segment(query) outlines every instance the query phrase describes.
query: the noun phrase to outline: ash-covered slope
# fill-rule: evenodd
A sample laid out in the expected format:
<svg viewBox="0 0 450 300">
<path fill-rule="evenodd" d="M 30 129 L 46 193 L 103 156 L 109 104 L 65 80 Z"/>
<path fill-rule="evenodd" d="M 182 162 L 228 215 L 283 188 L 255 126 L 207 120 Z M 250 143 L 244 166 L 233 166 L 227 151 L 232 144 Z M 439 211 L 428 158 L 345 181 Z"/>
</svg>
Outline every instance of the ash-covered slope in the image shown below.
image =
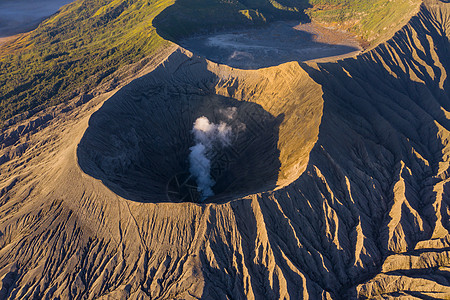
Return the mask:
<svg viewBox="0 0 450 300">
<path fill-rule="evenodd" d="M 323 86 L 324 110 L 317 148 L 311 152 L 310 163 L 315 164 L 311 172 L 321 178 L 315 195 L 322 195 L 329 204 L 335 219 L 329 226 L 337 228 L 335 235 L 331 235 L 333 252 L 339 253 L 348 246 L 346 236 L 353 237 L 354 256 L 341 255 L 341 261 L 350 262 L 345 268 L 356 271 L 355 277 L 350 273 L 348 277 L 352 284 L 359 283 L 355 291 L 362 297 L 448 298 L 448 232 L 449 226 L 448 187 L 449 89 L 447 74 L 450 66 L 450 5 L 432 1 L 423 5 L 420 12 L 400 31 L 390 40 L 365 55 L 333 64 L 305 67 L 314 79 Z M 362 277 L 360 272 L 365 273 L 373 279 Z M 310 180 L 317 182 L 316 176 L 312 176 Z M 309 184 L 300 182 L 300 187 Z"/>
<path fill-rule="evenodd" d="M 333 63 L 300 65 L 294 62 L 266 69 L 245 71 L 211 63 L 178 49 L 152 72 L 134 81 L 113 95 L 106 94 L 49 121 L 36 130 L 32 122 L 11 129 L 3 135 L 0 172 L 0 298 L 55 298 L 210 299 L 247 298 L 340 299 L 388 297 L 448 298 L 450 294 L 449 268 L 450 258 L 448 177 L 449 104 L 447 71 L 450 67 L 450 4 L 438 1 L 427 1 L 416 16 L 388 42 L 361 56 Z M 192 121 L 202 113 L 213 119 L 219 109 L 235 106 L 246 125 L 262 119 L 264 137 L 249 148 L 236 147 L 241 162 L 249 161 L 258 173 L 264 170 L 264 178 L 242 176 L 235 194 L 227 191 L 206 203 L 170 202 L 166 196 L 164 182 L 183 170 Z M 181 144 L 180 157 L 169 153 Z M 233 174 L 244 172 L 237 165 Z M 250 121 L 249 115 L 261 116 Z"/>
</svg>

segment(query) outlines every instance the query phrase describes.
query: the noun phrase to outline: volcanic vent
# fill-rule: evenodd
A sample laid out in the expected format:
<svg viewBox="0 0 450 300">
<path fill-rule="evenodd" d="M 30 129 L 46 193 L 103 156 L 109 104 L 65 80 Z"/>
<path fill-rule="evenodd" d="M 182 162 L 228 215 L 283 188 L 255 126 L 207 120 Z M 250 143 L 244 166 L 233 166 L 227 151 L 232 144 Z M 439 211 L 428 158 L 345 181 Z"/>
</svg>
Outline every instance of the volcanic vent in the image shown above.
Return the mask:
<svg viewBox="0 0 450 300">
<path fill-rule="evenodd" d="M 258 89 L 258 85 L 246 86 L 248 82 L 263 83 L 268 80 L 254 71 L 242 71 L 238 78 L 250 77 L 240 85 L 230 72 L 231 68 L 210 63 L 203 59 L 187 57 L 184 53 L 176 52 L 164 64 L 148 75 L 134 81 L 114 95 L 91 117 L 89 127 L 78 147 L 78 161 L 84 172 L 99 179 L 115 193 L 127 199 L 146 202 L 222 202 L 253 193 L 270 190 L 295 178 L 295 174 L 301 171 L 300 165 L 305 159 L 304 151 L 311 147 L 317 129 L 310 130 L 299 139 L 302 129 L 298 124 L 302 119 L 301 105 L 294 109 L 284 106 L 289 101 L 281 101 L 272 89 Z M 198 180 L 192 173 L 189 159 L 190 149 L 196 143 L 192 129 L 194 124 L 200 118 L 204 118 L 213 124 L 221 124 L 230 130 L 229 143 L 220 147 L 213 147 L 208 156 L 210 160 L 210 175 L 214 183 L 212 190 L 214 195 L 206 199 L 198 191 Z M 258 90 L 270 93 L 274 104 L 267 103 L 268 95 L 258 94 Z M 313 113 L 309 107 L 309 119 Z M 280 132 L 284 138 L 280 141 Z"/>
<path fill-rule="evenodd" d="M 194 121 L 200 117 L 205 117 L 213 123 L 227 124 L 231 131 L 229 145 L 211 150 L 211 176 L 215 183 L 213 190 L 216 196 L 212 199 L 225 197 L 231 193 L 247 193 L 256 191 L 261 187 L 275 187 L 280 167 L 278 144 L 278 129 L 282 116 L 276 118 L 255 103 L 239 101 L 212 93 L 210 88 L 201 83 L 176 85 L 169 82 L 165 85 L 150 85 L 145 87 L 147 79 L 141 80 L 142 88 L 126 88 L 108 101 L 91 119 L 89 129 L 80 145 L 79 151 L 86 154 L 79 162 L 85 171 L 101 179 L 116 193 L 140 201 L 166 201 L 179 202 L 183 201 L 196 202 L 201 201 L 197 192 L 196 180 L 190 173 L 189 156 L 190 148 L 195 144 L 192 129 Z"/>
</svg>

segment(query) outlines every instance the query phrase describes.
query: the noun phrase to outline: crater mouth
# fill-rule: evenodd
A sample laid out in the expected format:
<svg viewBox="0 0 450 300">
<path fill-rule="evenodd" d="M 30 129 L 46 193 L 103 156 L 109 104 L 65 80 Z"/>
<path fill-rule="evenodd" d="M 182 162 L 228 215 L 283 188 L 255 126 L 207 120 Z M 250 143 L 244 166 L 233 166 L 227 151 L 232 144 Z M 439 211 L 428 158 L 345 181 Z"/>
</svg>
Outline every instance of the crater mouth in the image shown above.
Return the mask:
<svg viewBox="0 0 450 300">
<path fill-rule="evenodd" d="M 178 94 L 159 92 L 141 98 L 136 94 L 119 95 L 109 101 L 97 112 L 92 116 L 89 128 L 79 146 L 80 166 L 88 173 L 102 180 L 111 190 L 127 198 L 143 202 L 203 202 L 199 194 L 195 177 L 190 173 L 189 148 L 195 144 L 191 129 L 196 118 L 204 116 L 216 123 L 227 121 L 221 112 L 230 108 L 237 108 L 237 117 L 227 123 L 233 130 L 230 146 L 216 149 L 212 152 L 210 174 L 215 183 L 212 189 L 215 196 L 209 197 L 205 202 L 232 197 L 237 193 L 247 194 L 275 187 L 280 169 L 278 143 L 278 127 L 281 121 L 265 111 L 258 104 L 243 102 L 213 94 Z M 160 103 L 156 107 L 153 102 Z"/>
<path fill-rule="evenodd" d="M 311 80 L 298 64 L 285 68 L 277 67 L 267 72 L 234 70 L 228 67 L 213 64 L 204 59 L 192 56 L 183 50 L 175 52 L 163 63 L 151 73 L 133 81 L 111 97 L 91 116 L 88 127 L 77 148 L 78 164 L 85 173 L 100 180 L 112 191 L 123 198 L 141 202 L 171 202 L 222 203 L 256 193 L 265 192 L 291 183 L 305 170 L 310 151 L 317 139 L 321 115 L 322 104 L 320 87 Z M 214 195 L 207 198 L 200 197 L 199 180 L 191 171 L 190 148 L 198 143 L 193 131 L 194 122 L 203 117 L 217 125 L 225 124 L 231 134 L 226 146 L 211 148 L 209 172 L 214 183 L 212 190 Z M 286 85 L 286 76 L 291 76 L 292 82 L 307 82 L 307 88 Z"/>
<path fill-rule="evenodd" d="M 129 199 L 144 202 L 220 202 L 231 199 L 237 194 L 247 194 L 274 188 L 276 184 L 280 167 L 278 144 L 278 128 L 284 116 L 274 117 L 257 104 L 218 95 L 206 87 L 204 81 L 179 83 L 167 82 L 150 83 L 154 77 L 141 78 L 139 86 L 147 86 L 141 89 L 134 84 L 120 91 L 106 102 L 91 118 L 89 127 L 78 147 L 79 164 L 85 172 L 101 180 L 115 193 Z M 215 124 L 224 123 L 231 129 L 230 145 L 212 150 L 210 174 L 215 183 L 212 189 L 215 195 L 203 201 L 199 195 L 196 179 L 190 173 L 189 157 L 190 149 L 195 143 L 192 128 L 195 120 L 203 115 Z M 233 111 L 234 115 L 230 118 L 229 111 Z"/>
<path fill-rule="evenodd" d="M 180 40 L 180 45 L 185 48 L 212 61 L 241 69 L 255 69 L 273 66 L 292 61 L 304 61 L 319 60 L 349 57 L 358 54 L 362 49 L 355 37 L 345 32 L 326 28 L 313 23 L 301 24 L 293 22 L 285 22 L 279 21 L 264 27 L 238 30 L 231 30 L 196 36 Z"/>
</svg>

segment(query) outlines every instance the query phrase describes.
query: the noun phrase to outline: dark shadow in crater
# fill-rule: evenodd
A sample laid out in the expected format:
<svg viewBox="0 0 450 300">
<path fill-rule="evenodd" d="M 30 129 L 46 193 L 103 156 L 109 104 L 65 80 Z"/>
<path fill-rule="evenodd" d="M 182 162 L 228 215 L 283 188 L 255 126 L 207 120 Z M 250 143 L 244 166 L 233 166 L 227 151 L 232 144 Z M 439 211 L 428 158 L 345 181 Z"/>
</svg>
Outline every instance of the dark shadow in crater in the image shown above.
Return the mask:
<svg viewBox="0 0 450 300">
<path fill-rule="evenodd" d="M 246 0 L 225 1 L 205 0 L 176 0 L 174 4 L 166 8 L 159 14 L 154 19 L 152 23 L 156 29 L 158 34 L 165 39 L 177 43 L 181 39 L 193 35 L 204 34 L 227 29 L 260 27 L 272 22 L 282 20 L 294 20 L 306 23 L 311 21 L 309 17 L 304 11 L 312 7 L 307 1 L 295 3 L 295 9 L 281 9 L 274 7 L 273 1 L 269 0 L 246 1 Z M 289 1 L 279 0 L 278 3 L 287 8 L 293 3 Z"/>
<path fill-rule="evenodd" d="M 333 57 L 346 57 L 355 55 L 362 50 L 356 38 L 342 31 L 329 29 L 311 23 L 309 17 L 304 14 L 303 10 L 287 12 L 274 11 L 273 5 L 269 5 L 262 11 L 265 18 L 259 20 L 258 15 L 248 18 L 239 10 L 223 3 L 219 7 L 211 6 L 196 6 L 189 0 L 178 0 L 175 4 L 167 8 L 154 19 L 153 23 L 159 35 L 165 39 L 172 41 L 195 54 L 206 58 L 214 62 L 242 69 L 256 69 L 274 66 L 293 61 L 306 61 L 322 59 Z"/>
<path fill-rule="evenodd" d="M 279 125 L 283 120 L 283 115 L 274 117 L 257 104 L 220 96 L 212 92 L 218 77 L 206 69 L 206 62 L 198 59 L 182 63 L 169 61 L 148 75 L 134 81 L 111 97 L 90 119 L 88 128 L 77 149 L 78 162 L 84 172 L 102 181 L 110 190 L 127 199 L 143 202 L 199 202 L 195 179 L 190 177 L 188 156 L 190 152 L 189 148 L 194 145 L 192 130 L 194 121 L 199 117 L 206 116 L 213 123 L 226 122 L 232 129 L 231 145 L 214 151 L 211 160 L 211 175 L 216 183 L 213 189 L 216 195 L 203 202 L 221 202 L 230 200 L 236 197 L 273 188 L 276 184 L 280 167 L 278 144 Z M 234 118 L 229 118 L 229 109 L 235 110 Z"/>
<path fill-rule="evenodd" d="M 357 54 L 361 49 L 356 39 L 345 33 L 324 28 L 311 24 L 298 25 L 298 22 L 278 22 L 259 28 L 225 31 L 218 33 L 196 36 L 178 41 L 181 46 L 198 55 L 203 56 L 212 61 L 242 69 L 255 69 L 274 66 L 291 61 L 307 61 L 339 56 L 349 56 Z"/>
</svg>

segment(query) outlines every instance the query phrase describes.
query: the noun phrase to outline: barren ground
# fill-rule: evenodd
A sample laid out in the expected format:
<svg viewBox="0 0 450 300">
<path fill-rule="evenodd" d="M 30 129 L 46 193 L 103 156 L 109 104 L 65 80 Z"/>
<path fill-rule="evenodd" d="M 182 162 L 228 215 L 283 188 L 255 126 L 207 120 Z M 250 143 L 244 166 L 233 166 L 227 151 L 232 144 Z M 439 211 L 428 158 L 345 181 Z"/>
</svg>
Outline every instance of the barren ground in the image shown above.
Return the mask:
<svg viewBox="0 0 450 300">
<path fill-rule="evenodd" d="M 356 38 L 345 32 L 336 30 L 328 29 L 312 23 L 298 25 L 294 22 L 278 22 L 263 28 L 225 31 L 217 33 L 192 37 L 181 41 L 182 46 L 215 62 L 226 64 L 233 67 L 248 69 L 254 69 L 272 66 L 291 61 L 327 60 L 352 56 L 360 52 L 361 48 Z"/>
<path fill-rule="evenodd" d="M 0 135 L 0 299 L 256 299 L 450 299 L 450 83 L 447 75 L 450 69 L 450 4 L 437 0 L 426 0 L 418 13 L 389 40 L 356 57 L 327 63 L 291 63 L 255 70 L 242 70 L 211 62 L 174 45 L 120 71 L 122 80 L 104 82 L 89 93 L 32 115 L 21 114 L 8 121 L 8 126 Z M 217 124 L 221 119 L 221 109 L 236 107 L 236 120 L 245 123 L 245 135 L 233 142 L 233 151 L 217 158 L 217 183 L 225 186 L 215 194 L 220 197 L 203 203 L 184 202 L 183 197 L 169 197 L 169 192 L 184 192 L 181 185 L 173 185 L 186 171 L 186 150 L 192 143 L 191 130 L 193 121 L 204 115 Z M 234 181 L 223 175 L 227 171 L 236 176 Z"/>
</svg>

